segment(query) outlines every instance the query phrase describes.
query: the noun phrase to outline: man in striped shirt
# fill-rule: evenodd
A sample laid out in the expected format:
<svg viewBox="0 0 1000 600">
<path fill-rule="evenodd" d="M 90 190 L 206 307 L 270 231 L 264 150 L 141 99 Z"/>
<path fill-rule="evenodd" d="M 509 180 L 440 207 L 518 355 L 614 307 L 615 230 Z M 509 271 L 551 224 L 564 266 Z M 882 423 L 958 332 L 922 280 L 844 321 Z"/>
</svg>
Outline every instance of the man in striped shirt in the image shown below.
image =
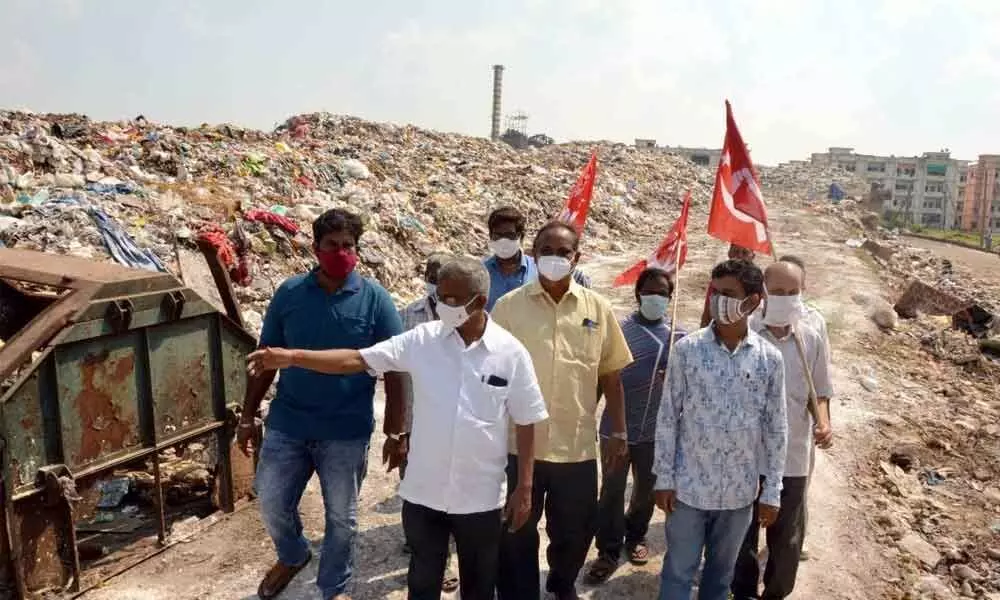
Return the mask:
<svg viewBox="0 0 1000 600">
<path fill-rule="evenodd" d="M 648 563 L 648 549 L 645 538 L 655 506 L 653 490 L 655 478 L 652 472 L 657 417 L 663 386 L 671 335 L 678 339 L 685 334 L 668 321 L 667 311 L 674 287 L 670 274 L 660 269 L 650 267 L 640 274 L 635 285 L 636 311 L 619 322 L 635 361 L 621 372 L 625 403 L 629 458 L 633 480 L 633 490 L 626 512 L 625 494 L 629 468 L 604 472 L 600 495 L 598 529 L 596 544 L 599 555 L 586 574 L 587 584 L 603 584 L 618 567 L 623 547 L 628 561 L 639 566 Z M 613 429 L 606 410 L 600 424 L 602 454 L 606 452 L 606 441 Z"/>
</svg>

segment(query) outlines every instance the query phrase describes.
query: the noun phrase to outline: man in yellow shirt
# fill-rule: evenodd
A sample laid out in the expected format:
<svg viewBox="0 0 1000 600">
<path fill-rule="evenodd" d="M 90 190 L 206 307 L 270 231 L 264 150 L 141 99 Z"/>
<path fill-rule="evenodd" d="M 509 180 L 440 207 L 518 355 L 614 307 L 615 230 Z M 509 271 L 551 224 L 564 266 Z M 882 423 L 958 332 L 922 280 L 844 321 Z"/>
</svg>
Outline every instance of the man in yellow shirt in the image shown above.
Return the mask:
<svg viewBox="0 0 1000 600">
<path fill-rule="evenodd" d="M 605 470 L 622 469 L 627 455 L 627 436 L 620 371 L 634 360 L 608 299 L 574 282 L 572 274 L 579 259 L 579 237 L 573 226 L 560 222 L 550 222 L 536 234 L 533 250 L 540 278 L 500 298 L 491 314 L 493 320 L 520 340 L 529 351 L 550 418 L 536 427 L 535 454 L 531 521 L 515 532 L 506 532 L 501 547 L 498 590 L 500 600 L 539 600 L 538 523 L 544 510 L 550 542 L 547 551 L 549 572 L 545 588 L 560 600 L 576 599 L 575 582 L 595 534 L 598 510 L 597 423 L 598 385 L 603 393 L 612 425 Z M 518 459 L 512 446 L 507 472 L 509 490 L 517 488 Z"/>
</svg>

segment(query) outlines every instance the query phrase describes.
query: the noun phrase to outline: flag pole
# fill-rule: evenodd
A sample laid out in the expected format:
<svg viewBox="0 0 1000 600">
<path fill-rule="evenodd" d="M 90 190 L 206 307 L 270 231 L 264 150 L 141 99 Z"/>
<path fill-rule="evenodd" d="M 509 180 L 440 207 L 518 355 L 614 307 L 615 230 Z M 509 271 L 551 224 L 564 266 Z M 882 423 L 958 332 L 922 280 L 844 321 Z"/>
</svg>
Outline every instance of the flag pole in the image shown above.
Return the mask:
<svg viewBox="0 0 1000 600">
<path fill-rule="evenodd" d="M 819 418 L 818 401 L 813 378 L 801 339 L 794 331 L 794 326 L 790 326 L 790 331 L 797 350 L 798 354 L 803 366 L 803 370 L 808 389 L 807 408 L 815 423 L 819 424 Z M 769 228 L 767 228 L 767 239 L 769 243 L 771 251 L 771 255 L 774 263 L 778 262 L 778 255 L 774 241 Z"/>
<path fill-rule="evenodd" d="M 674 272 L 673 291 L 671 301 L 670 335 L 667 344 L 667 358 L 665 369 L 663 387 L 664 393 L 667 392 L 670 367 L 673 356 L 672 349 L 674 341 L 676 337 L 678 303 L 678 298 L 680 291 L 680 275 L 681 271 L 680 258 L 683 247 L 681 243 L 677 243 L 677 248 L 674 263 L 675 267 Z M 685 220 L 683 235 L 683 244 L 687 245 L 687 223 Z"/>
<path fill-rule="evenodd" d="M 669 366 L 672 354 L 672 348 L 675 337 L 676 323 L 678 307 L 678 302 L 681 267 L 679 263 L 681 250 L 681 244 L 677 244 L 678 248 L 674 261 L 675 269 L 675 273 L 673 285 L 673 292 L 671 300 L 670 336 L 668 340 L 667 351 L 667 373 L 669 373 Z M 666 386 L 666 374 L 663 385 Z M 686 238 L 684 243 L 686 244 Z"/>
</svg>

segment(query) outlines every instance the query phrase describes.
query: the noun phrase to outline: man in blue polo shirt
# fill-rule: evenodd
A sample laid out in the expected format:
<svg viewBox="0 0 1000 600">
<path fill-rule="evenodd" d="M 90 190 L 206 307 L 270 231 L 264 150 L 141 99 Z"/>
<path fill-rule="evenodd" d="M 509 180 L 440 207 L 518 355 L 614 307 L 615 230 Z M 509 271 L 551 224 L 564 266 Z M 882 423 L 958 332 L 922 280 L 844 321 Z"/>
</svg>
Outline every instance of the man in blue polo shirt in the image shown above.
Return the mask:
<svg viewBox="0 0 1000 600">
<path fill-rule="evenodd" d="M 511 291 L 518 289 L 524 284 L 538 278 L 537 268 L 532 257 L 525 254 L 522 249 L 526 228 L 526 218 L 517 208 L 507 206 L 496 209 L 488 216 L 489 246 L 492 255 L 482 261 L 490 275 L 490 290 L 486 310 L 491 311 L 499 298 Z M 572 278 L 580 285 L 586 288 L 592 288 L 591 278 L 579 269 L 574 269 Z"/>
<path fill-rule="evenodd" d="M 325 508 L 326 525 L 317 580 L 323 600 L 343 599 L 352 574 L 358 494 L 366 472 L 368 445 L 374 426 L 373 402 L 376 380 L 368 374 L 328 375 L 298 368 L 282 369 L 275 398 L 270 407 L 258 463 L 255 485 L 265 526 L 275 545 L 278 560 L 266 574 L 257 590 L 261 600 L 274 599 L 312 558 L 297 508 L 305 487 L 314 473 L 319 477 Z M 274 294 L 263 323 L 259 346 L 313 349 L 363 349 L 402 333 L 401 320 L 386 289 L 356 273 L 357 245 L 364 229 L 358 216 L 336 208 L 323 214 L 313 224 L 314 250 L 320 267 L 285 281 Z M 237 439 L 244 453 L 252 435 L 255 414 L 276 373 L 271 371 L 250 377 L 243 412 Z M 401 431 L 404 401 L 398 373 L 386 373 L 386 431 Z M 388 438 L 382 456 L 393 469 L 405 453 L 404 445 L 397 436 Z"/>
</svg>

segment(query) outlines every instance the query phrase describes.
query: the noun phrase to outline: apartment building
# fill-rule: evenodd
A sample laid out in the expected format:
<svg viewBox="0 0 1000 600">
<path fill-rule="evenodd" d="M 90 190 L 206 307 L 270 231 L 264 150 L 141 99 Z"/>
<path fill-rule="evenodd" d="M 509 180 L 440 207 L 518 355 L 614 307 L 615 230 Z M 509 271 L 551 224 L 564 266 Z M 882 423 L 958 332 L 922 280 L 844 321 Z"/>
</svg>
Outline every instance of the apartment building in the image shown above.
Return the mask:
<svg viewBox="0 0 1000 600">
<path fill-rule="evenodd" d="M 684 157 L 694 163 L 708 168 L 713 171 L 716 170 L 721 159 L 722 150 L 699 147 L 667 146 L 657 146 L 655 139 L 645 139 L 635 138 L 635 147 L 638 149 L 655 150 Z"/>
<path fill-rule="evenodd" d="M 961 226 L 964 230 L 981 232 L 985 234 L 987 230 L 996 233 L 1000 233 L 1000 155 L 980 155 L 977 161 L 969 166 L 968 181 L 965 191 L 963 211 L 961 213 Z"/>
<path fill-rule="evenodd" d="M 969 162 L 952 158 L 949 151 L 925 152 L 920 156 L 906 157 L 865 155 L 856 153 L 853 148 L 841 147 L 830 147 L 826 153 L 815 153 L 811 155 L 811 163 L 819 165 L 837 167 L 865 178 L 870 183 L 877 183 L 887 192 L 881 208 L 884 215 L 895 215 L 905 222 L 936 228 L 954 228 L 961 224 L 965 208 Z"/>
</svg>

